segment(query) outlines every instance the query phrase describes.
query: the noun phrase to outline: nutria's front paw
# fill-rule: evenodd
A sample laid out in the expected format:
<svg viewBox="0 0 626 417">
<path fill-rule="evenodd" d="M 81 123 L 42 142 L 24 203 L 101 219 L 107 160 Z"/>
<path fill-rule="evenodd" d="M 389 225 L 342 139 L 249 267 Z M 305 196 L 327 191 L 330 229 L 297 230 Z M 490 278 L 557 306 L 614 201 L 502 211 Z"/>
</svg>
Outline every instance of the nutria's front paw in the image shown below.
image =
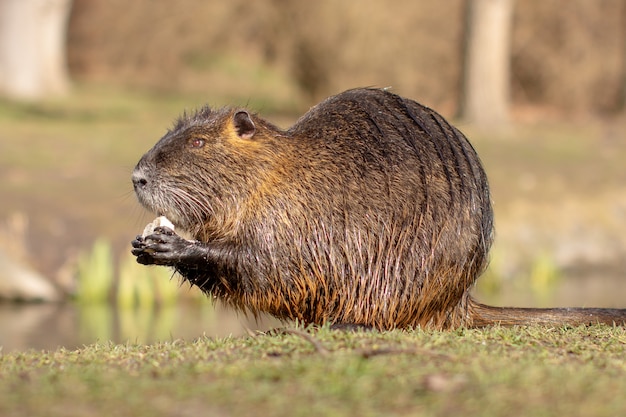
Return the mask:
<svg viewBox="0 0 626 417">
<path fill-rule="evenodd" d="M 137 262 L 146 265 L 158 265 L 175 266 L 181 264 L 187 264 L 195 262 L 202 254 L 203 250 L 199 247 L 198 242 L 186 240 L 178 235 L 171 229 L 167 227 L 157 227 L 152 234 L 145 236 L 137 236 L 131 243 L 133 248 L 131 252 L 137 257 Z"/>
</svg>

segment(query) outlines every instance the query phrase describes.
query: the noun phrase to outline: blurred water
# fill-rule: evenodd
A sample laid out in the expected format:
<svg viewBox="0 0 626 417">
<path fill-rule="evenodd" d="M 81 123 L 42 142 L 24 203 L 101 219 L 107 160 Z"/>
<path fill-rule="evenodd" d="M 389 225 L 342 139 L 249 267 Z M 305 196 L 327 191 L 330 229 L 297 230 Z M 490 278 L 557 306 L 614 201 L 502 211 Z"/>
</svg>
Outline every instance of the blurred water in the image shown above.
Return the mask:
<svg viewBox="0 0 626 417">
<path fill-rule="evenodd" d="M 91 343 L 112 341 L 118 343 L 151 343 L 179 339 L 192 340 L 202 336 L 221 337 L 245 335 L 249 330 L 265 330 L 282 326 L 280 322 L 265 316 L 258 321 L 238 314 L 229 309 L 214 305 L 208 300 L 183 302 L 171 307 L 146 310 L 142 309 L 116 309 L 108 305 L 78 305 L 73 303 L 51 304 L 22 304 L 0 303 L 0 353 L 30 349 L 41 350 L 51 350 L 59 348 L 75 349 Z M 518 282 L 503 283 L 497 294 L 477 294 L 480 300 L 495 305 L 530 307 L 564 306 L 626 308 L 626 275 L 625 271 L 610 270 L 604 271 L 595 269 L 591 271 L 571 271 L 560 279 L 557 284 L 539 294 L 530 290 L 528 286 Z"/>
<path fill-rule="evenodd" d="M 67 303 L 55 304 L 51 303 L 27 304 L 0 303 L 0 353 L 30 349 L 41 350 L 53 350 L 58 348 L 75 349 L 87 344 L 111 341 L 118 343 L 152 343 L 180 339 L 191 340 L 205 335 L 211 337 L 222 337 L 242 335 L 251 330 L 265 330 L 280 326 L 278 321 L 268 318 L 262 318 L 257 321 L 221 307 L 212 305 L 207 301 L 202 303 L 198 302 L 179 303 L 171 307 L 154 309 L 119 309 L 104 304 L 89 306 Z"/>
<path fill-rule="evenodd" d="M 580 268 L 563 272 L 561 276 L 554 282 L 541 288 L 535 288 L 526 280 L 521 279 L 508 282 L 503 282 L 497 292 L 491 294 L 479 291 L 475 294 L 480 301 L 490 304 L 501 306 L 532 307 L 546 308 L 551 307 L 587 307 L 610 308 L 626 308 L 626 269 L 621 265 L 613 265 L 606 267 Z"/>
</svg>

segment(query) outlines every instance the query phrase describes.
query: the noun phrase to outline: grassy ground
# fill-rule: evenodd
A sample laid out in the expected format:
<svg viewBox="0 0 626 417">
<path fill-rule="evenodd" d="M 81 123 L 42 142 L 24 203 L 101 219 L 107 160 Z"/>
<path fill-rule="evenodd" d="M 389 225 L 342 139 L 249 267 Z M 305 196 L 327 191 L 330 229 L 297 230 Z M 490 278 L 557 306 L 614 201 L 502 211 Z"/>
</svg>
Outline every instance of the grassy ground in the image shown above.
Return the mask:
<svg viewBox="0 0 626 417">
<path fill-rule="evenodd" d="M 373 333 L 347 333 L 323 329 L 218 340 L 203 338 L 192 342 L 176 341 L 154 345 L 91 345 L 75 351 L 25 352 L 0 356 L 0 416 L 89 416 L 93 415 L 178 416 L 206 415 L 339 416 L 409 415 L 440 416 L 617 416 L 626 414 L 626 329 L 599 327 L 554 329 L 531 327 L 435 332 L 424 331 Z"/>
</svg>

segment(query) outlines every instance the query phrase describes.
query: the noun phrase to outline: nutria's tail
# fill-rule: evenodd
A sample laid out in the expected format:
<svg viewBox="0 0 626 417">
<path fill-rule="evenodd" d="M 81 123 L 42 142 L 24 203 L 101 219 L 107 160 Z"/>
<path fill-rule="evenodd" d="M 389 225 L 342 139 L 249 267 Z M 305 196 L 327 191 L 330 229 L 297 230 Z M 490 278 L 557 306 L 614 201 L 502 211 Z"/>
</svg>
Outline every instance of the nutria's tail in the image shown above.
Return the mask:
<svg viewBox="0 0 626 417">
<path fill-rule="evenodd" d="M 506 308 L 489 306 L 470 300 L 469 310 L 472 323 L 472 327 L 482 327 L 490 325 L 499 325 L 506 326 L 535 324 L 556 326 L 563 325 L 571 325 L 575 326 L 582 325 L 604 324 L 626 326 L 626 309 L 580 308 Z"/>
</svg>

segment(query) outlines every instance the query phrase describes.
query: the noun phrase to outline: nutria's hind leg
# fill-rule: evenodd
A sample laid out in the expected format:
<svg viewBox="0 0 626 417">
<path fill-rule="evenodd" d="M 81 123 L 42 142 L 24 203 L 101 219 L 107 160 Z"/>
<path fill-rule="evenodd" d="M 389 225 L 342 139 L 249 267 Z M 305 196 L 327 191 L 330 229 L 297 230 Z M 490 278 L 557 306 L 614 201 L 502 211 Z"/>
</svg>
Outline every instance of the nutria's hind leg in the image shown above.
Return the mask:
<svg viewBox="0 0 626 417">
<path fill-rule="evenodd" d="M 377 330 L 372 326 L 364 324 L 352 323 L 335 323 L 330 326 L 330 330 L 333 330 L 349 332 L 369 332 Z"/>
<path fill-rule="evenodd" d="M 332 331 L 355 332 L 370 332 L 378 330 L 374 327 L 369 325 L 352 323 L 338 323 L 332 324 L 328 328 Z M 300 330 L 297 330 L 290 327 L 280 327 L 274 328 L 265 333 L 276 335 L 293 333 L 294 332 L 300 332 Z M 312 330 L 316 331 L 319 330 L 322 326 L 314 324 L 310 324 L 304 330 L 305 333 Z"/>
</svg>

